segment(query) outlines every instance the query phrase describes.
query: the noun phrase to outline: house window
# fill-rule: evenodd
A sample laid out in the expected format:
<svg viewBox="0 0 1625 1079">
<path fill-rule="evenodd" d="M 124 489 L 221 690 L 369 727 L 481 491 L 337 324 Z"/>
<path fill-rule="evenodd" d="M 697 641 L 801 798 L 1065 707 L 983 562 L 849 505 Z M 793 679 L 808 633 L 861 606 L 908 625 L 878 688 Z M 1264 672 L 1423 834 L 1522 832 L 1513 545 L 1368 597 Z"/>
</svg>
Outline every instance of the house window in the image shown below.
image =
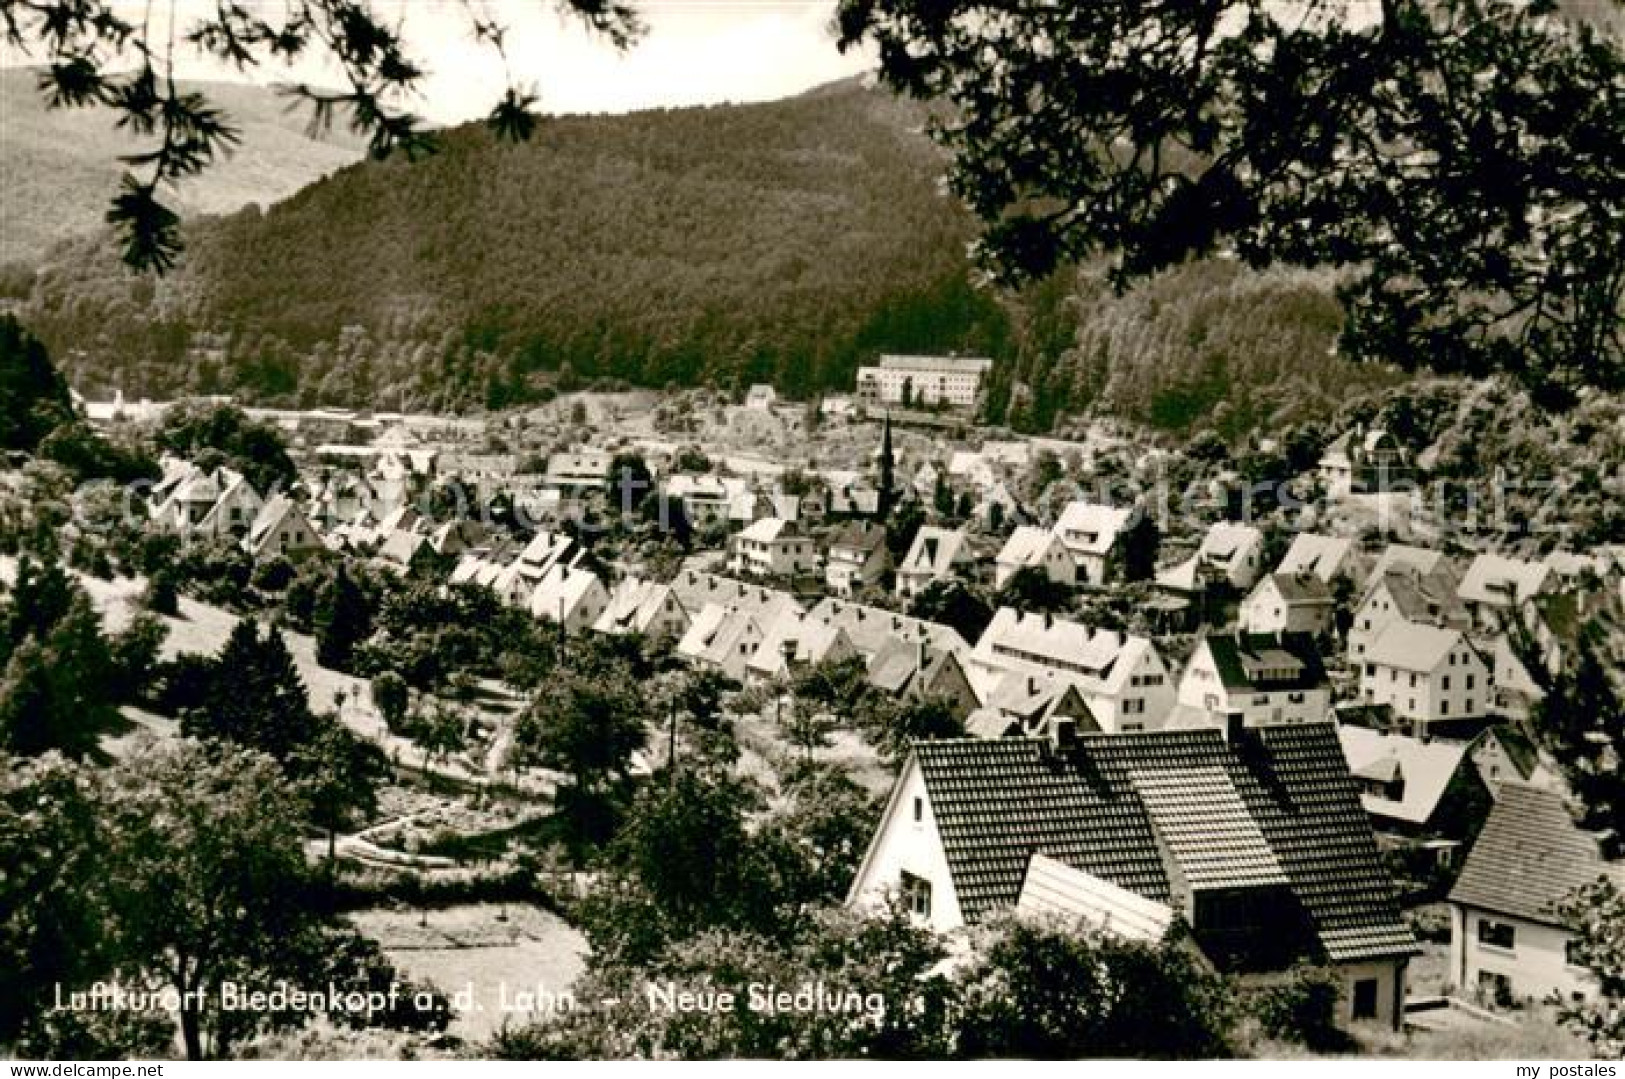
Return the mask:
<svg viewBox="0 0 1625 1079">
<path fill-rule="evenodd" d="M 1355 1020 L 1375 1019 L 1377 1015 L 1377 1001 L 1379 984 L 1377 978 L 1359 979 L 1354 983 L 1352 998 L 1352 1015 Z"/>
<path fill-rule="evenodd" d="M 1475 676 L 1469 673 L 1466 677 L 1466 688 L 1469 690 L 1475 688 Z"/>
<path fill-rule="evenodd" d="M 913 799 L 913 818 L 916 823 L 923 822 L 923 798 L 917 797 Z"/>
<path fill-rule="evenodd" d="M 1481 999 L 1486 1000 L 1500 1006 L 1505 1006 L 1512 1003 L 1511 981 L 1506 975 L 1486 970 L 1480 970 L 1478 974 L 1478 986 Z"/>
<path fill-rule="evenodd" d="M 1478 922 L 1477 932 L 1478 942 L 1482 945 L 1509 950 L 1515 948 L 1515 928 L 1509 924 L 1481 918 Z"/>
<path fill-rule="evenodd" d="M 929 919 L 931 913 L 932 887 L 930 882 L 907 871 L 901 871 L 901 894 L 906 907 L 912 914 Z"/>
<path fill-rule="evenodd" d="M 1442 684 L 1441 688 L 1444 690 L 1450 690 L 1450 675 L 1446 675 L 1442 677 Z"/>
</svg>

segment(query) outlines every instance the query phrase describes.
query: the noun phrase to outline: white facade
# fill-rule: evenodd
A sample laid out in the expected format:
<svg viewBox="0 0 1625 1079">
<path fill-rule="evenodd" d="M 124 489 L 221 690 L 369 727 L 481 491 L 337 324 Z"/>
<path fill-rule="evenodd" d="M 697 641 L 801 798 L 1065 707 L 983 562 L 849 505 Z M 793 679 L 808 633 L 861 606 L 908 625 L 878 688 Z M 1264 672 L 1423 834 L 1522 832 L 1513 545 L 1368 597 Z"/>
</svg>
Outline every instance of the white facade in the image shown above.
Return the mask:
<svg viewBox="0 0 1625 1079">
<path fill-rule="evenodd" d="M 1093 585 L 1106 584 L 1110 576 L 1119 541 L 1134 511 L 1075 500 L 1063 510 L 1053 530 L 1072 556 L 1077 570 L 1076 579 L 1082 583 Z"/>
<path fill-rule="evenodd" d="M 878 365 L 859 367 L 856 378 L 857 396 L 866 403 L 931 407 L 939 404 L 962 410 L 973 410 L 978 403 L 982 380 L 993 364 L 989 358 L 883 356 Z"/>
<path fill-rule="evenodd" d="M 533 616 L 545 621 L 562 625 L 566 632 L 574 633 L 591 628 L 603 614 L 609 602 L 609 595 L 597 576 L 588 570 L 556 564 L 537 586 L 530 599 L 530 609 Z"/>
<path fill-rule="evenodd" d="M 1460 631 L 1404 622 L 1391 625 L 1372 645 L 1360 667 L 1361 694 L 1366 703 L 1390 705 L 1396 715 L 1423 724 L 1481 717 L 1490 709 L 1493 692 L 1492 675 L 1482 656 Z"/>
<path fill-rule="evenodd" d="M 1179 705 L 1209 713 L 1217 726 L 1226 714 L 1241 713 L 1248 727 L 1325 721 L 1331 706 L 1330 685 L 1285 689 L 1227 686 L 1220 674 L 1210 643 L 1204 638 L 1193 654 L 1179 681 L 1177 699 Z"/>
<path fill-rule="evenodd" d="M 1042 570 L 1048 579 L 1057 584 L 1072 585 L 1076 580 L 1077 566 L 1071 554 L 1059 537 L 1042 529 L 1030 526 L 1021 526 L 1014 530 L 995 561 L 994 584 L 996 589 L 1003 589 L 1017 573 L 1026 568 L 1036 568 Z"/>
<path fill-rule="evenodd" d="M 789 577 L 812 573 L 818 569 L 818 553 L 815 543 L 790 522 L 779 518 L 766 518 L 756 522 L 733 538 L 733 552 L 729 565 L 732 572 L 757 576 Z"/>
<path fill-rule="evenodd" d="M 860 909 L 879 910 L 895 899 L 904 899 L 915 922 L 943 934 L 965 925 L 921 768 L 911 755 L 895 786 L 874 840 L 856 874 L 848 896 L 848 904 Z"/>
<path fill-rule="evenodd" d="M 1073 684 L 1088 705 L 1096 725 L 1104 732 L 1126 732 L 1161 729 L 1176 703 L 1176 689 L 1166 663 L 1150 639 L 1104 630 L 1097 631 L 1078 623 L 1037 614 L 1027 615 L 1006 607 L 998 611 L 967 659 L 967 672 L 985 702 L 1008 674 L 1033 675 Z"/>
<path fill-rule="evenodd" d="M 1487 912 L 1463 904 L 1450 903 L 1452 932 L 1451 947 L 1450 984 L 1464 994 L 1477 995 L 1492 1003 L 1502 991 L 1513 1000 L 1544 999 L 1554 993 L 1568 1000 L 1574 993 L 1594 1000 L 1599 988 L 1591 971 L 1568 962 L 1567 949 L 1574 936 L 1569 931 L 1507 914 Z"/>
<path fill-rule="evenodd" d="M 1239 613 L 1240 626 L 1245 630 L 1254 633 L 1306 633 L 1317 636 L 1328 631 L 1332 627 L 1333 604 L 1329 595 L 1322 593 L 1301 594 L 1295 590 L 1293 595 L 1285 594 L 1275 574 L 1264 578 L 1242 602 Z"/>
</svg>

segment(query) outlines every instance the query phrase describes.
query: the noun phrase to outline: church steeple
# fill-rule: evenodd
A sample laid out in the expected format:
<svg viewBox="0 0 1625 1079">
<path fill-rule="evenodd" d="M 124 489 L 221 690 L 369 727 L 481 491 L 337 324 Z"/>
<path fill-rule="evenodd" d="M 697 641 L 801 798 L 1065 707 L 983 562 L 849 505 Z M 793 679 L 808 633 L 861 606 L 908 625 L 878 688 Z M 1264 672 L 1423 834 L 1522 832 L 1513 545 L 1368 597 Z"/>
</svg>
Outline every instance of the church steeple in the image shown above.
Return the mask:
<svg viewBox="0 0 1625 1079">
<path fill-rule="evenodd" d="M 879 462 L 879 494 L 877 510 L 877 518 L 883 522 L 888 518 L 893 505 L 895 464 L 890 416 L 888 411 L 884 416 L 882 439 Z"/>
</svg>

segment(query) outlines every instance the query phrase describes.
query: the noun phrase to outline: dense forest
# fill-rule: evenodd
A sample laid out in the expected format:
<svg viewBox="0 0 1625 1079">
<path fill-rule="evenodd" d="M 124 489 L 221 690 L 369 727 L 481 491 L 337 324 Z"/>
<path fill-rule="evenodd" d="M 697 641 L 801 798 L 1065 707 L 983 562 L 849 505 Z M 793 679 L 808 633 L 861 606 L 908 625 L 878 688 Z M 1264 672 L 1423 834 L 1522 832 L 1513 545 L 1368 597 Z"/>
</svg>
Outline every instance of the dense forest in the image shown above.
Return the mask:
<svg viewBox="0 0 1625 1079">
<path fill-rule="evenodd" d="M 987 418 L 1026 430 L 1050 430 L 1060 418 L 1098 410 L 1180 434 L 1208 424 L 1235 435 L 1268 418 L 1326 416 L 1348 392 L 1392 377 L 1330 357 L 1340 317 L 1326 281 L 1303 274 L 1257 274 L 1226 262 L 1183 266 L 1122 297 L 1091 272 L 1064 272 L 1012 296 L 975 283 L 964 254 L 974 223 L 937 186 L 942 164 L 918 108 L 848 81 L 782 102 L 553 119 L 526 145 L 498 144 L 478 125 L 447 132 L 441 152 L 425 160 L 358 164 L 312 184 L 281 204 L 190 221 L 183 268 L 162 280 L 131 276 L 116 260 L 105 236 L 59 246 L 35 275 L 3 282 L 30 327 L 49 343 L 83 393 L 233 393 L 255 402 L 453 409 L 501 408 L 592 383 L 737 386 L 767 380 L 794 397 L 850 388 L 854 368 L 883 350 L 990 353 L 997 361 Z"/>
</svg>

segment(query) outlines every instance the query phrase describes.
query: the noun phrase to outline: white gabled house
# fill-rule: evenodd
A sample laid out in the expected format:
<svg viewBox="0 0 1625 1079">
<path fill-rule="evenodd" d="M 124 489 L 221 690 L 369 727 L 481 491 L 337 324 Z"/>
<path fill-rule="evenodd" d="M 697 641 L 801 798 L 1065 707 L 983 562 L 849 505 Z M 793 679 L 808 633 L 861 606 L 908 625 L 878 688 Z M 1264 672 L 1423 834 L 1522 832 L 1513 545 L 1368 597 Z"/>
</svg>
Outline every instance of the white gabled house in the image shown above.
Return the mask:
<svg viewBox="0 0 1625 1079">
<path fill-rule="evenodd" d="M 758 577 L 794 577 L 816 572 L 818 568 L 818 552 L 816 544 L 792 521 L 777 517 L 756 520 L 733 538 L 729 567 L 732 572 Z"/>
<path fill-rule="evenodd" d="M 1402 621 L 1391 623 L 1371 645 L 1364 656 L 1359 669 L 1361 696 L 1366 703 L 1390 705 L 1395 715 L 1411 722 L 1419 735 L 1437 733 L 1442 724 L 1456 730 L 1475 725 L 1491 712 L 1494 687 L 1490 664 L 1465 634 L 1455 629 Z"/>
<path fill-rule="evenodd" d="M 1023 569 L 1034 568 L 1041 570 L 1051 582 L 1071 586 L 1075 581 L 1078 571 L 1076 562 L 1064 543 L 1055 533 L 1033 526 L 1019 526 L 1011 534 L 996 558 L 994 570 L 994 587 L 1002 590 L 1015 575 Z"/>
<path fill-rule="evenodd" d="M 748 665 L 764 638 L 764 633 L 757 619 L 744 609 L 713 602 L 706 605 L 693 619 L 675 649 L 677 655 L 696 667 L 717 671 L 733 681 L 742 683 L 746 679 Z"/>
<path fill-rule="evenodd" d="M 324 544 L 297 504 L 286 496 L 277 495 L 265 504 L 258 513 L 242 542 L 245 549 L 257 560 L 267 560 L 279 557 L 295 559 L 326 548 Z"/>
<path fill-rule="evenodd" d="M 858 652 L 843 630 L 829 623 L 812 617 L 807 613 L 797 611 L 784 614 L 764 628 L 762 640 L 746 665 L 747 682 L 760 684 L 786 677 L 794 671 L 858 656 Z"/>
<path fill-rule="evenodd" d="M 1468 567 L 1462 579 L 1457 593 L 1477 629 L 1492 631 L 1502 629 L 1502 619 L 1513 617 L 1525 604 L 1557 586 L 1559 579 L 1548 564 L 1531 562 L 1490 554 L 1480 554 Z"/>
<path fill-rule="evenodd" d="M 608 606 L 609 594 L 595 573 L 585 569 L 557 563 L 537 585 L 529 600 L 529 608 L 533 617 L 561 626 L 565 632 L 574 633 L 592 628 Z"/>
<path fill-rule="evenodd" d="M 1089 706 L 1095 725 L 1104 732 L 1125 732 L 1157 729 L 1166 722 L 1176 700 L 1175 685 L 1165 662 L 1151 640 L 1110 630 L 1096 630 L 1079 623 L 1042 614 L 1025 614 L 1007 606 L 997 611 L 969 656 L 967 670 L 986 702 L 993 687 L 1008 674 L 1050 677 L 1074 684 Z"/>
<path fill-rule="evenodd" d="M 1192 716 L 1197 724 L 1222 727 L 1230 716 L 1241 716 L 1248 726 L 1324 722 L 1331 708 L 1331 690 L 1321 657 L 1310 635 L 1288 633 L 1250 634 L 1213 634 L 1201 638 L 1181 677 L 1177 694 L 1181 710 Z"/>
<path fill-rule="evenodd" d="M 1383 573 L 1373 575 L 1365 593 L 1355 610 L 1347 636 L 1347 656 L 1351 667 L 1362 663 L 1372 644 L 1393 624 L 1406 622 L 1466 630 L 1471 627 L 1471 621 L 1455 592 L 1456 583 L 1446 570 L 1436 568 L 1430 571 L 1420 571 L 1401 563 Z"/>
<path fill-rule="evenodd" d="M 1263 578 L 1241 603 L 1239 614 L 1240 625 L 1244 630 L 1255 633 L 1303 633 L 1318 635 L 1328 632 L 1333 626 L 1334 600 L 1330 587 L 1318 577 L 1308 572 L 1270 574 Z"/>
<path fill-rule="evenodd" d="M 1605 862 L 1600 856 L 1597 838 L 1578 829 L 1559 794 L 1549 790 L 1507 782 L 1496 789 L 1496 801 L 1465 862 L 1448 899 L 1452 929 L 1448 985 L 1493 1003 L 1575 997 L 1597 999 L 1601 986 L 1593 973 L 1578 963 L 1573 951 L 1574 935 L 1557 908 L 1573 890 L 1604 877 L 1625 888 L 1625 866 Z"/>
<path fill-rule="evenodd" d="M 1116 932 L 1153 938 L 1175 911 L 1190 924 L 1193 943 L 1216 969 L 1246 978 L 1287 971 L 1303 956 L 1337 970 L 1342 980 L 1341 1025 L 1365 1023 L 1400 1029 L 1409 959 L 1420 951 L 1401 917 L 1391 880 L 1360 804 L 1332 723 L 1291 727 L 1150 732 L 1136 735 L 1078 734 L 1061 725 L 1053 738 L 1012 737 L 918 742 L 905 763 L 849 891 L 847 904 L 858 911 L 875 911 L 900 900 L 917 923 L 945 935 L 1009 910 L 1062 914 L 1099 923 L 1109 913 Z"/>
<path fill-rule="evenodd" d="M 1082 501 L 1074 501 L 1065 507 L 1052 530 L 1070 554 L 1076 566 L 1076 578 L 1079 582 L 1092 585 L 1102 585 L 1111 580 L 1120 562 L 1120 543 L 1135 511 Z"/>
<path fill-rule="evenodd" d="M 1261 531 L 1252 526 L 1228 522 L 1217 522 L 1209 528 L 1197 550 L 1190 558 L 1158 574 L 1155 580 L 1159 587 L 1173 591 L 1191 593 L 1202 591 L 1208 581 L 1220 582 L 1239 592 L 1246 592 L 1256 583 L 1263 570 L 1264 537 Z"/>
<path fill-rule="evenodd" d="M 829 540 L 825 564 L 825 582 L 833 595 L 849 597 L 866 587 L 879 583 L 890 566 L 890 557 L 886 543 L 887 534 L 885 527 L 866 521 L 852 521 L 838 528 Z"/>
<path fill-rule="evenodd" d="M 680 639 L 686 632 L 689 624 L 688 615 L 668 584 L 628 577 L 616 585 L 603 612 L 594 624 L 595 631 L 613 635 L 639 634 L 652 641 Z"/>
<path fill-rule="evenodd" d="M 1364 583 L 1360 557 L 1353 540 L 1348 538 L 1304 532 L 1296 535 L 1275 570 L 1276 574 L 1295 575 L 1312 575 L 1329 587 L 1339 577 L 1347 578 L 1357 589 Z"/>
<path fill-rule="evenodd" d="M 920 527 L 908 551 L 896 571 L 896 590 L 898 595 L 906 598 L 917 596 L 934 582 L 947 579 L 974 566 L 974 556 L 964 531 L 946 529 L 928 525 Z"/>
</svg>

